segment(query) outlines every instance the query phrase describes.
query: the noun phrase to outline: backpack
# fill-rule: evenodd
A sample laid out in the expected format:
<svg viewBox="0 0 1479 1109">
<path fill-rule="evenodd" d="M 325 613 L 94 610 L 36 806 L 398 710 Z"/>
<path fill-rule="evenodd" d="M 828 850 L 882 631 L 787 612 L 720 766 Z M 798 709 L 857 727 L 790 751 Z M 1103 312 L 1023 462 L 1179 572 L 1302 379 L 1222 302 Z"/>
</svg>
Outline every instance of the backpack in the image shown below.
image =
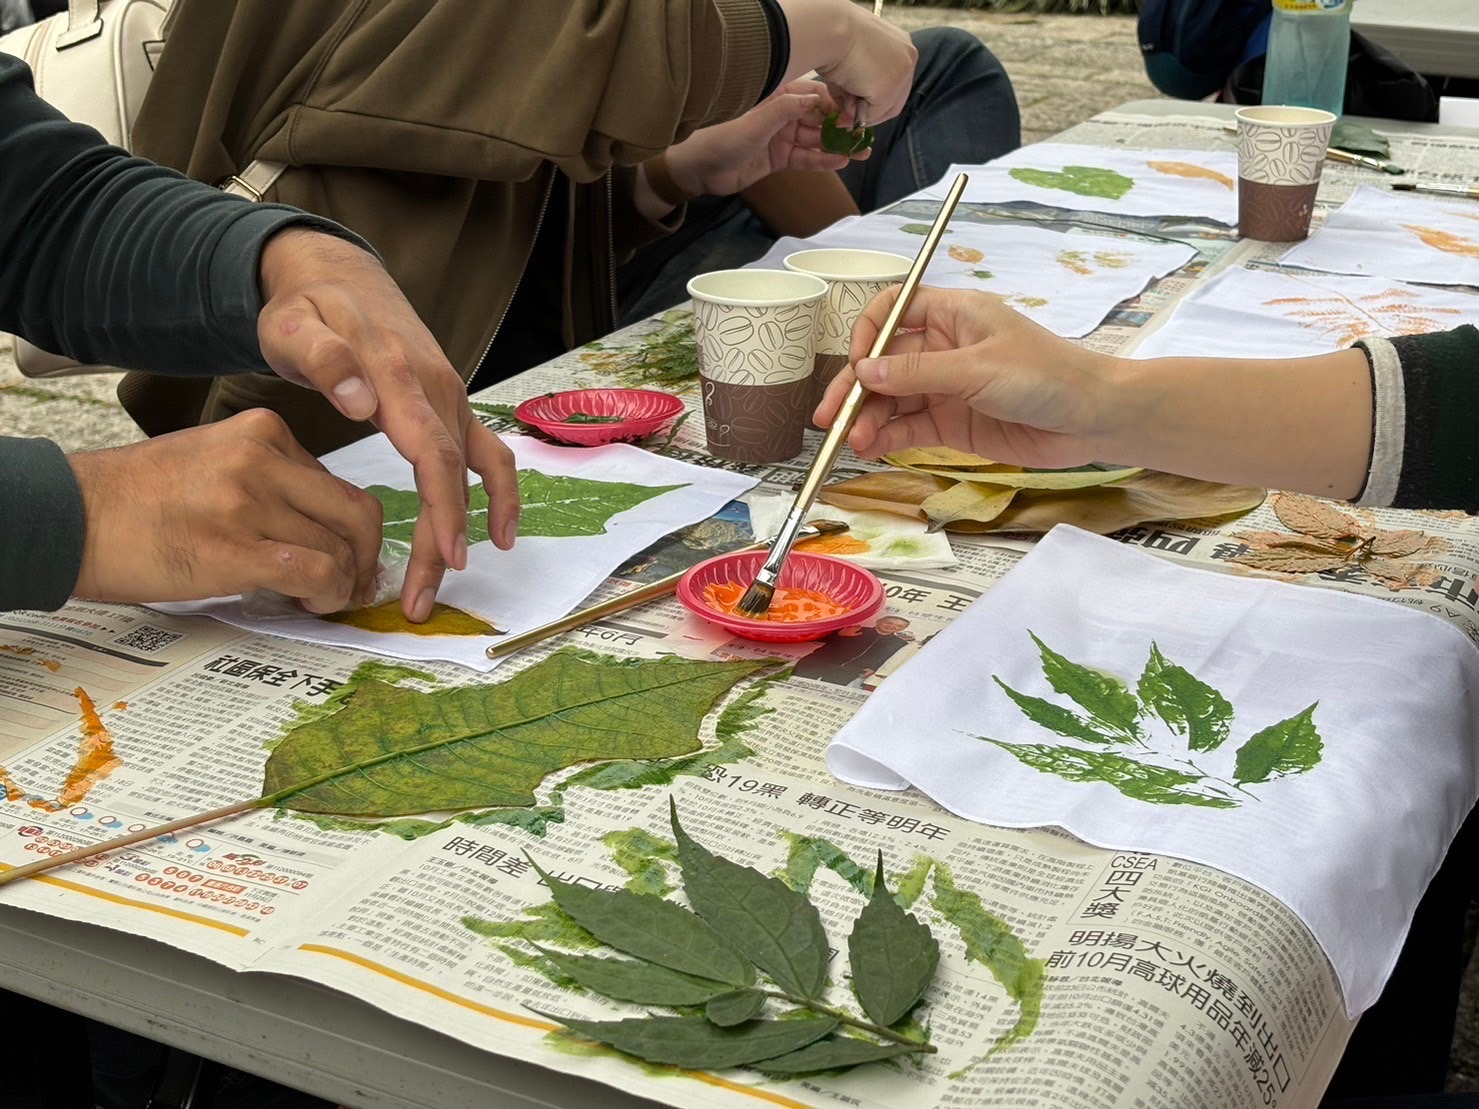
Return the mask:
<svg viewBox="0 0 1479 1109">
<path fill-rule="evenodd" d="M 1137 31 L 1149 78 L 1161 92 L 1183 99 L 1201 99 L 1221 89 L 1234 68 L 1265 51 L 1266 27 L 1272 11 L 1271 0 L 1143 0 Z"/>
</svg>

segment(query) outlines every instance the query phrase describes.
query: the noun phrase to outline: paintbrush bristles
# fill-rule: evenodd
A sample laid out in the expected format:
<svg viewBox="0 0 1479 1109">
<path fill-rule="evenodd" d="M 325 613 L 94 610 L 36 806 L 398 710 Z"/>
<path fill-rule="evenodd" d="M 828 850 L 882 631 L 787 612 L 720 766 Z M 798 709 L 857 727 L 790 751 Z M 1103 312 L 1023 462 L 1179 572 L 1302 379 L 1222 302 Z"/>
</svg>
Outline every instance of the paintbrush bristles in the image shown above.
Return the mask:
<svg viewBox="0 0 1479 1109">
<path fill-rule="evenodd" d="M 761 581 L 757 578 L 750 586 L 735 606 L 735 613 L 755 619 L 762 619 L 766 617 L 774 595 L 774 586 Z"/>
</svg>

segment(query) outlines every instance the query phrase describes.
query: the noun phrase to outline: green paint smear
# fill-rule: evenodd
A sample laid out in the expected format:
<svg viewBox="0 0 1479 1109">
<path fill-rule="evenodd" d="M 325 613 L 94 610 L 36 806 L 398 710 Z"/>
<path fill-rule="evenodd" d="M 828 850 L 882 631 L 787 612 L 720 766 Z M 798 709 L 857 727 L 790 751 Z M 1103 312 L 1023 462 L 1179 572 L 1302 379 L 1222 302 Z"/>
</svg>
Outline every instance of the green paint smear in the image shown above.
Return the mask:
<svg viewBox="0 0 1479 1109">
<path fill-rule="evenodd" d="M 1021 167 L 1010 168 L 1009 175 L 1022 183 L 1042 188 L 1061 190 L 1079 195 L 1119 200 L 1134 187 L 1134 180 L 1111 169 L 1086 166 L 1065 166 L 1061 172 Z"/>
<path fill-rule="evenodd" d="M 808 836 L 782 831 L 781 835 L 790 843 L 787 861 L 783 869 L 777 876 L 792 889 L 808 895 L 817 871 L 823 867 L 834 872 L 865 898 L 871 895 L 873 882 L 872 872 L 860 866 L 840 848 L 825 838 Z"/>
<path fill-rule="evenodd" d="M 544 946 L 554 946 L 571 950 L 593 950 L 604 946 L 551 901 L 523 909 L 523 919 L 512 921 L 492 921 L 472 916 L 463 916 L 461 922 L 464 927 L 481 937 L 498 940 L 519 940 Z"/>
<path fill-rule="evenodd" d="M 674 843 L 659 838 L 640 828 L 608 832 L 602 838 L 602 843 L 609 849 L 616 864 L 630 875 L 625 887 L 635 893 L 663 897 L 677 888 L 669 879 L 668 871 L 663 863 L 677 864 L 677 851 Z"/>
<path fill-rule="evenodd" d="M 984 908 L 978 895 L 958 888 L 948 867 L 937 861 L 934 865 L 934 891 L 929 904 L 957 929 L 965 945 L 967 958 L 986 967 L 1020 1008 L 1019 1018 L 1013 1027 L 1001 1036 L 986 1054 L 949 1076 L 958 1080 L 995 1054 L 1027 1038 L 1035 1030 L 1041 1011 L 1045 961 L 1030 959 L 1023 944 L 1007 923 Z"/>
</svg>

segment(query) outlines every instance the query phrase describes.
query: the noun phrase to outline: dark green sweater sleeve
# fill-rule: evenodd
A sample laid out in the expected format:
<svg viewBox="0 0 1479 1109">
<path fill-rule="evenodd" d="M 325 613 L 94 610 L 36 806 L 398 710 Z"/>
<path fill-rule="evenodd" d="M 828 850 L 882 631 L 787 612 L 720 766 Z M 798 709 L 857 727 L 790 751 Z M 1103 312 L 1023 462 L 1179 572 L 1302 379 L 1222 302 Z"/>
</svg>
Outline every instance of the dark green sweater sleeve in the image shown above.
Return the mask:
<svg viewBox="0 0 1479 1109">
<path fill-rule="evenodd" d="M 65 604 L 80 572 L 83 538 L 83 508 L 81 496 L 72 468 L 59 447 L 46 439 L 0 438 L 0 563 L 0 612 L 23 608 L 51 610 Z"/>
<path fill-rule="evenodd" d="M 32 93 L 29 70 L 17 59 L 0 54 L 0 329 L 20 334 L 42 348 L 90 362 L 176 374 L 213 374 L 265 370 L 254 330 L 261 303 L 257 280 L 259 254 L 268 237 L 286 225 L 305 225 L 365 244 L 332 222 L 283 206 L 248 203 L 108 146 L 93 129 L 69 122 Z"/>
</svg>

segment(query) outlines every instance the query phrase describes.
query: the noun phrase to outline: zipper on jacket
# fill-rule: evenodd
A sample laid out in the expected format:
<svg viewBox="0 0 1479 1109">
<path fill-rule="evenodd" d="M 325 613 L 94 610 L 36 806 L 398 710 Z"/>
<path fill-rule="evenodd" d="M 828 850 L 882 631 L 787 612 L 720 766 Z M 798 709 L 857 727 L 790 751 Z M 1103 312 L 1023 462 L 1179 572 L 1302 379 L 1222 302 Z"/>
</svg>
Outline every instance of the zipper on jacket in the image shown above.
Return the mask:
<svg viewBox="0 0 1479 1109">
<path fill-rule="evenodd" d="M 518 277 L 485 348 L 468 379 L 469 384 L 477 376 L 490 352 L 518 292 L 529 264 L 541 230 L 555 183 L 560 177 L 559 170 L 552 168 L 551 177 L 545 191 L 531 241 Z"/>
</svg>

